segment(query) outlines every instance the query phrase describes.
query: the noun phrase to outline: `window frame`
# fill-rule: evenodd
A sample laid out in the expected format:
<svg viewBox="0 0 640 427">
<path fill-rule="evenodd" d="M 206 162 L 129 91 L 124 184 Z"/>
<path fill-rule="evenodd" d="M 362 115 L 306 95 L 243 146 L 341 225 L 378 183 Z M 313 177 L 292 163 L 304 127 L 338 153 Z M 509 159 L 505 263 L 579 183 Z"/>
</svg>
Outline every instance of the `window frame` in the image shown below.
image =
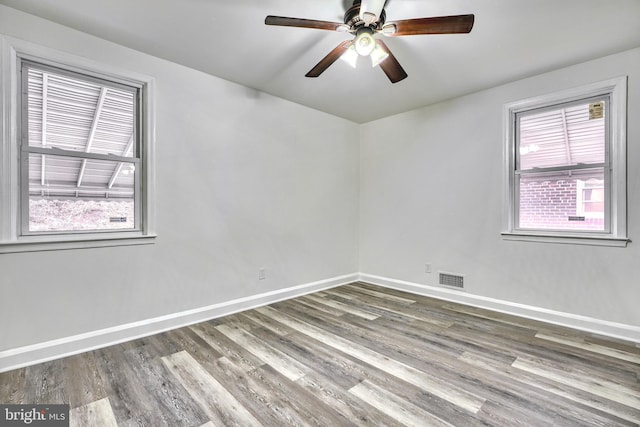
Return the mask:
<svg viewBox="0 0 640 427">
<path fill-rule="evenodd" d="M 5 36 L 0 36 L 0 67 L 2 71 L 0 109 L 1 140 L 0 145 L 0 253 L 22 252 L 145 244 L 153 243 L 156 237 L 155 222 L 155 113 L 154 102 L 155 82 L 152 77 L 141 74 Z M 139 176 L 135 197 L 139 197 L 138 205 L 140 210 L 138 226 L 130 230 L 70 231 L 38 233 L 24 233 L 22 228 L 25 197 L 25 190 L 22 185 L 24 169 L 20 164 L 22 153 L 22 95 L 18 93 L 22 85 L 20 68 L 22 60 L 68 72 L 120 85 L 137 88 L 139 93 L 137 117 L 138 146 Z M 65 155 L 66 150 L 51 149 L 50 155 Z"/>
<path fill-rule="evenodd" d="M 537 232 L 557 234 L 562 234 L 574 232 L 590 235 L 601 235 L 606 236 L 610 234 L 611 191 L 607 192 L 608 197 L 605 198 L 604 220 L 604 230 L 580 230 L 540 229 L 521 227 L 516 226 L 520 219 L 520 183 L 522 178 L 552 176 L 558 174 L 567 173 L 570 178 L 573 172 L 579 173 L 591 170 L 603 169 L 604 189 L 610 189 L 611 180 L 610 175 L 611 168 L 610 153 L 611 134 L 610 129 L 610 96 L 606 94 L 547 105 L 539 108 L 533 108 L 514 112 L 514 125 L 515 129 L 513 142 L 515 155 L 514 170 L 514 186 L 513 190 L 514 202 L 514 231 Z M 522 155 L 519 151 L 519 139 L 521 118 L 546 112 L 569 108 L 597 101 L 604 102 L 606 114 L 604 122 L 605 134 L 604 161 L 599 163 L 582 163 L 567 165 L 525 169 L 518 165 Z M 580 216 L 577 211 L 572 215 Z M 579 198 L 578 193 L 575 198 Z"/>
<path fill-rule="evenodd" d="M 503 152 L 504 174 L 503 183 L 503 239 L 508 240 L 595 245 L 614 246 L 626 246 L 629 240 L 627 236 L 626 165 L 626 117 L 627 95 L 627 76 L 615 78 L 567 90 L 526 99 L 505 104 L 503 108 L 504 139 Z M 589 230 L 542 230 L 518 228 L 516 222 L 518 218 L 517 173 L 517 134 L 518 130 L 517 119 L 519 115 L 535 110 L 543 110 L 590 99 L 595 97 L 608 97 L 608 145 L 604 148 L 607 155 L 605 162 L 605 186 L 609 188 L 609 198 L 608 215 L 604 232 Z"/>
<path fill-rule="evenodd" d="M 142 87 L 141 85 L 126 85 L 97 77 L 51 66 L 18 57 L 18 67 L 20 73 L 22 93 L 18 100 L 20 125 L 18 139 L 20 143 L 20 180 L 21 202 L 19 206 L 20 212 L 19 218 L 20 222 L 19 230 L 21 236 L 63 234 L 112 233 L 118 231 L 139 231 L 141 227 L 140 197 L 141 189 L 140 178 L 141 172 L 139 127 Z M 29 144 L 28 101 L 28 73 L 31 69 L 68 77 L 131 93 L 135 97 L 134 112 L 134 134 L 132 148 L 132 158 L 111 154 L 103 154 L 57 148 L 34 147 Z M 70 230 L 48 231 L 29 231 L 29 211 L 26 207 L 30 204 L 29 161 L 30 154 L 49 156 L 79 159 L 85 161 L 102 161 L 117 164 L 129 163 L 135 165 L 134 174 L 134 225 L 133 229 L 115 230 Z"/>
</svg>

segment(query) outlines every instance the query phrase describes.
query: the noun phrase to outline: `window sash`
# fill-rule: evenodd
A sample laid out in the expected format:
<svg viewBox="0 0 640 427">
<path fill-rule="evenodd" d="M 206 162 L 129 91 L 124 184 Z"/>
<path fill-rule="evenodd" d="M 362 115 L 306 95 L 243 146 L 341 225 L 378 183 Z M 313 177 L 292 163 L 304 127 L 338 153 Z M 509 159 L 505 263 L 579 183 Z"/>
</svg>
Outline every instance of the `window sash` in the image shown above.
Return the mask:
<svg viewBox="0 0 640 427">
<path fill-rule="evenodd" d="M 534 175 L 547 173 L 547 174 L 559 172 L 565 172 L 586 170 L 598 168 L 607 168 L 609 163 L 589 163 L 591 164 L 586 164 L 567 166 L 554 167 L 542 168 L 538 168 L 523 170 L 516 170 L 512 172 L 516 175 L 526 175 L 530 174 Z"/>
<path fill-rule="evenodd" d="M 585 97 L 565 102 L 559 102 L 524 110 L 512 115 L 514 134 L 512 144 L 515 158 L 511 170 L 513 186 L 513 205 L 514 231 L 563 233 L 564 232 L 607 235 L 611 234 L 611 198 L 610 175 L 610 128 L 609 124 L 610 118 L 610 95 L 596 95 L 598 96 Z M 541 167 L 536 167 L 529 169 L 520 169 L 520 144 L 521 130 L 520 125 L 522 117 L 540 114 L 544 112 L 570 108 L 577 105 L 594 103 L 605 102 L 604 128 L 604 148 L 605 162 L 572 164 L 563 166 Z M 521 220 L 521 204 L 520 183 L 521 177 L 540 177 L 566 173 L 570 176 L 574 172 L 588 171 L 593 169 L 602 169 L 604 173 L 604 206 L 604 230 L 598 230 L 563 228 L 553 228 L 523 227 Z M 576 199 L 580 199 L 576 192 Z"/>
<path fill-rule="evenodd" d="M 20 149 L 19 154 L 20 176 L 20 202 L 18 218 L 19 236 L 91 234 L 101 233 L 141 233 L 142 229 L 142 212 L 143 208 L 142 181 L 143 176 L 140 145 L 140 118 L 142 114 L 142 92 L 140 87 L 130 86 L 107 79 L 35 62 L 30 60 L 18 59 L 18 65 L 20 86 L 18 103 L 20 114 Z M 85 160 L 95 160 L 117 164 L 134 164 L 133 174 L 134 180 L 134 227 L 125 229 L 101 229 L 46 231 L 30 231 L 29 226 L 30 187 L 29 176 L 29 160 L 30 154 L 36 154 L 67 157 Z M 41 147 L 29 145 L 29 104 L 28 100 L 29 92 L 28 69 L 34 69 L 68 77 L 96 84 L 102 87 L 107 87 L 129 92 L 133 94 L 133 131 L 131 151 L 131 157 L 112 154 L 104 154 L 65 149 L 57 147 Z"/>
<path fill-rule="evenodd" d="M 543 106 L 544 107 L 533 108 L 517 112 L 513 115 L 514 140 L 514 149 L 515 159 L 513 167 L 516 172 L 550 170 L 568 169 L 574 167 L 581 167 L 585 165 L 610 164 L 610 115 L 610 95 L 602 95 L 585 97 L 565 102 L 559 102 Z M 521 126 L 521 119 L 528 116 L 537 115 L 541 113 L 555 111 L 561 109 L 569 109 L 578 105 L 587 104 L 598 103 L 603 101 L 605 105 L 604 110 L 604 135 L 605 139 L 604 146 L 604 162 L 585 162 L 549 167 L 535 167 L 526 169 L 521 167 L 521 154 L 520 150 Z"/>
<path fill-rule="evenodd" d="M 49 148 L 33 147 L 26 148 L 23 144 L 22 153 L 31 154 L 36 154 L 71 157 L 85 159 L 108 161 L 117 161 L 119 162 L 141 164 L 140 158 L 124 157 L 110 154 L 106 155 L 95 153 L 90 153 L 61 149 L 54 147 Z"/>
<path fill-rule="evenodd" d="M 607 186 L 610 181 L 607 177 L 608 173 L 607 168 L 593 166 L 579 170 L 574 169 L 567 172 L 567 179 L 575 178 L 577 182 L 577 177 L 569 174 L 573 172 L 577 174 L 581 172 L 586 173 L 590 171 L 602 171 L 604 178 L 604 184 L 603 186 L 605 190 L 603 218 L 604 221 L 602 230 L 592 229 L 585 227 L 558 227 L 554 228 L 532 227 L 527 227 L 522 224 L 521 205 L 521 179 L 530 178 L 535 178 L 556 177 L 564 171 L 533 173 L 516 174 L 514 181 L 514 211 L 515 225 L 514 229 L 518 232 L 525 232 L 529 233 L 533 232 L 552 233 L 579 233 L 587 235 L 611 235 L 611 200 L 610 191 L 607 191 Z M 582 190 L 576 185 L 575 193 L 576 201 L 576 209 L 567 216 L 583 216 L 589 219 L 597 218 L 595 214 L 586 215 L 580 212 L 578 203 L 581 203 L 581 197 L 577 192 Z"/>
</svg>

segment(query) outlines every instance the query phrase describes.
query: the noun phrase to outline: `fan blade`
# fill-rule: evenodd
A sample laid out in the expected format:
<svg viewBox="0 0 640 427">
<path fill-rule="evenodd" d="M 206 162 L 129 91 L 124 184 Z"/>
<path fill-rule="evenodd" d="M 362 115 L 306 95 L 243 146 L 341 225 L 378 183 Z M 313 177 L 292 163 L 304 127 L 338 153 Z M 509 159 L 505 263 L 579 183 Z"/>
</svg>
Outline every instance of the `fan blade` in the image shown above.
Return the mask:
<svg viewBox="0 0 640 427">
<path fill-rule="evenodd" d="M 389 55 L 386 59 L 379 64 L 379 65 L 392 83 L 398 82 L 406 78 L 407 74 L 395 57 L 388 48 L 385 43 L 381 40 L 377 40 L 377 44 Z"/>
<path fill-rule="evenodd" d="M 346 41 L 341 43 L 328 54 L 305 75 L 307 77 L 318 77 L 330 66 L 346 51 L 352 43 L 352 41 Z"/>
<path fill-rule="evenodd" d="M 389 36 L 399 36 L 429 34 L 445 34 L 470 33 L 474 23 L 474 14 L 462 15 L 424 18 L 412 19 L 390 22 L 384 25 L 382 29 L 383 34 Z"/>
<path fill-rule="evenodd" d="M 368 25 L 379 20 L 381 14 L 385 4 L 385 0 L 362 0 L 360 4 L 360 8 L 359 13 L 360 18 Z"/>
<path fill-rule="evenodd" d="M 335 22 L 295 18 L 276 16 L 269 15 L 265 19 L 265 25 L 285 26 L 316 29 L 336 31 L 347 31 L 348 27 L 342 23 Z"/>
</svg>

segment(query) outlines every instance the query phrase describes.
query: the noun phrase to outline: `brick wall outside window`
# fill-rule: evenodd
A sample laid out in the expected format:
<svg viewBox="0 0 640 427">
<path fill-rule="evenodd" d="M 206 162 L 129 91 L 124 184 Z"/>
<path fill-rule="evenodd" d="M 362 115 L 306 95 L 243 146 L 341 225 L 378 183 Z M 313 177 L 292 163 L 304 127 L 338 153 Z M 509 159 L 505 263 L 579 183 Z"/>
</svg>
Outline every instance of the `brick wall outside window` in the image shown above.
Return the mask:
<svg viewBox="0 0 640 427">
<path fill-rule="evenodd" d="M 604 218 L 585 217 L 583 221 L 570 221 L 568 217 L 575 217 L 579 215 L 577 207 L 577 179 L 569 177 L 565 174 L 560 176 L 528 177 L 521 180 L 520 187 L 520 228 L 542 229 L 583 230 L 604 230 Z"/>
</svg>

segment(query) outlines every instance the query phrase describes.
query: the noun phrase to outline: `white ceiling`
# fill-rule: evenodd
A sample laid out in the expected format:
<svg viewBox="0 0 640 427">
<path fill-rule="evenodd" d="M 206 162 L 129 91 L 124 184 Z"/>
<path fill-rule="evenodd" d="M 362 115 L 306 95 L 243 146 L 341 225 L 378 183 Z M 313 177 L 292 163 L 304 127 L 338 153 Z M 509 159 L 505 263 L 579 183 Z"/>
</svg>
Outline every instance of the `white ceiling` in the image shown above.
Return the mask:
<svg viewBox="0 0 640 427">
<path fill-rule="evenodd" d="M 315 64 L 342 41 L 350 38 L 348 34 L 321 30 L 265 26 L 264 19 L 267 14 L 342 22 L 346 0 L 0 0 L 2 4 L 37 15 L 137 50 L 200 70 L 213 75 L 360 123 L 369 121 L 565 66 L 640 46 L 640 0 L 387 0 L 387 21 L 412 18 L 475 13 L 475 24 L 471 34 L 451 35 L 427 35 L 386 38 L 386 42 L 410 77 L 392 85 L 382 71 L 360 60 L 357 70 L 338 60 L 317 79 L 303 77 Z"/>
</svg>

